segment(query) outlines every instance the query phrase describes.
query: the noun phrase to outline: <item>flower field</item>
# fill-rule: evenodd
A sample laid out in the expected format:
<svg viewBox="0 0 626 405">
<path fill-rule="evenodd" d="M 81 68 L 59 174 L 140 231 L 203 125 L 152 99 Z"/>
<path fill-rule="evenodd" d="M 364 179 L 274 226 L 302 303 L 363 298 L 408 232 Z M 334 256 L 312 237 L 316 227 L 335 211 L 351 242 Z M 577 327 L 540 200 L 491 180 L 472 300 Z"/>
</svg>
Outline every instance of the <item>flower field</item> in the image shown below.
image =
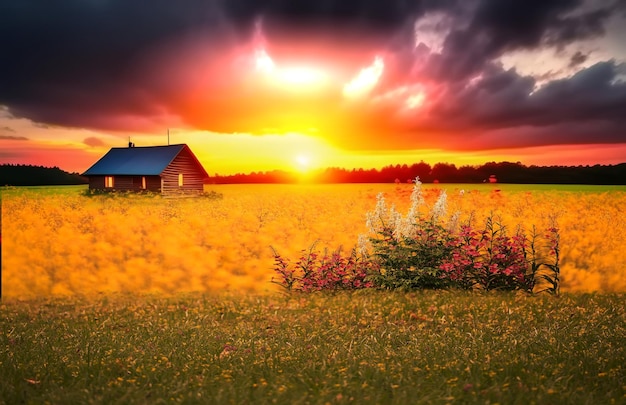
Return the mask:
<svg viewBox="0 0 626 405">
<path fill-rule="evenodd" d="M 411 185 L 243 185 L 207 186 L 207 190 L 219 194 L 221 198 L 171 199 L 143 196 L 85 197 L 77 187 L 62 193 L 45 193 L 40 190 L 4 189 L 2 195 L 2 288 L 3 298 L 30 298 L 60 295 L 89 295 L 100 292 L 137 292 L 230 291 L 263 292 L 275 290 L 272 247 L 286 257 L 296 257 L 315 243 L 318 248 L 349 250 L 356 246 L 359 236 L 366 232 L 366 213 L 375 207 L 377 195 L 382 192 L 388 204 L 405 213 L 410 204 Z M 626 189 L 587 188 L 583 191 L 556 188 L 547 190 L 498 185 L 424 185 L 425 204 L 434 204 L 443 188 L 448 192 L 448 213 L 459 212 L 461 220 L 483 221 L 487 216 L 494 216 L 511 229 L 517 227 L 546 229 L 556 221 L 561 232 L 561 291 L 626 291 Z"/>
<path fill-rule="evenodd" d="M 436 204 L 445 188 L 447 195 L 447 216 L 475 224 L 490 218 L 507 227 L 544 230 L 558 224 L 560 236 L 561 295 L 541 294 L 529 295 L 520 291 L 421 290 L 408 292 L 373 289 L 311 293 L 285 292 L 274 282 L 275 251 L 288 258 L 300 257 L 303 250 L 352 250 L 372 224 L 372 212 L 410 212 L 412 185 L 274 185 L 270 186 L 211 186 L 205 198 L 178 199 L 144 196 L 84 196 L 81 189 L 2 189 L 2 298 L 0 312 L 0 404 L 26 403 L 111 404 L 179 403 L 426 404 L 475 403 L 569 403 L 574 404 L 623 403 L 626 398 L 625 359 L 625 225 L 626 192 L 618 189 L 548 190 L 501 186 L 423 186 L 425 206 L 442 216 L 444 209 Z M 382 192 L 390 211 L 375 209 Z"/>
</svg>

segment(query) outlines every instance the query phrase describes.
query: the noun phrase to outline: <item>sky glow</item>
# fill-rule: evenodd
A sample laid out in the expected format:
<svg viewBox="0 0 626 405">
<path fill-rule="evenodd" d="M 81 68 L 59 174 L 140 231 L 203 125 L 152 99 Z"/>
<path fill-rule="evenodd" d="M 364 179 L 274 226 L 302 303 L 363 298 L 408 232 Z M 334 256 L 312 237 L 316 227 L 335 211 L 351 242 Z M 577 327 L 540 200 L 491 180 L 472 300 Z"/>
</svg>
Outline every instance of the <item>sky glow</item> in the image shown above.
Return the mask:
<svg viewBox="0 0 626 405">
<path fill-rule="evenodd" d="M 184 4 L 157 1 L 148 11 L 141 1 L 61 2 L 0 4 L 0 48 L 4 51 L 0 70 L 0 162 L 57 166 L 69 171 L 84 171 L 111 147 L 127 145 L 129 136 L 138 147 L 165 144 L 169 127 L 172 143 L 188 143 L 210 173 L 228 174 L 278 169 L 299 171 L 325 167 L 368 168 L 415 162 L 473 164 L 504 160 L 543 165 L 613 164 L 626 162 L 626 2 L 614 0 L 577 0 L 537 2 L 484 0 L 444 3 L 360 0 L 353 2 L 218 0 L 193 0 Z"/>
</svg>

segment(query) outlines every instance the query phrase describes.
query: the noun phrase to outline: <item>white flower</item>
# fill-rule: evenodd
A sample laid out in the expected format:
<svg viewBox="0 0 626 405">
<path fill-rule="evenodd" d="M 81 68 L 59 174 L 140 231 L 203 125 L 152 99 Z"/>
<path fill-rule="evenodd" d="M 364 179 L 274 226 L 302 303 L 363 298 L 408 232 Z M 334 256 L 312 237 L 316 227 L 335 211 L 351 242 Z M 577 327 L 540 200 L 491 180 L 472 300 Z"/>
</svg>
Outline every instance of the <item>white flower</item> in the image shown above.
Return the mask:
<svg viewBox="0 0 626 405">
<path fill-rule="evenodd" d="M 423 185 L 420 181 L 418 176 L 415 180 L 415 184 L 410 198 L 411 204 L 407 215 L 407 219 L 411 220 L 415 220 L 419 213 L 419 208 L 424 202 L 421 186 Z"/>
<path fill-rule="evenodd" d="M 369 245 L 369 239 L 366 235 L 362 234 L 361 233 L 358 237 L 357 248 L 357 253 L 362 256 L 366 256 L 368 255 Z"/>
<path fill-rule="evenodd" d="M 448 223 L 447 228 L 449 231 L 453 231 L 457 228 L 460 216 L 460 211 L 456 211 L 449 220 Z"/>
<path fill-rule="evenodd" d="M 384 227 L 387 220 L 387 211 L 385 199 L 382 192 L 377 195 L 377 203 L 374 211 L 366 213 L 366 225 L 369 232 L 374 233 L 378 233 L 382 227 Z"/>
<path fill-rule="evenodd" d="M 391 208 L 389 214 L 389 221 L 388 226 L 392 231 L 394 238 L 397 240 L 404 236 L 404 219 L 402 215 L 397 211 L 394 204 Z"/>
<path fill-rule="evenodd" d="M 445 190 L 442 191 L 432 210 L 432 218 L 434 222 L 442 218 L 446 215 L 447 205 L 447 194 Z"/>
</svg>

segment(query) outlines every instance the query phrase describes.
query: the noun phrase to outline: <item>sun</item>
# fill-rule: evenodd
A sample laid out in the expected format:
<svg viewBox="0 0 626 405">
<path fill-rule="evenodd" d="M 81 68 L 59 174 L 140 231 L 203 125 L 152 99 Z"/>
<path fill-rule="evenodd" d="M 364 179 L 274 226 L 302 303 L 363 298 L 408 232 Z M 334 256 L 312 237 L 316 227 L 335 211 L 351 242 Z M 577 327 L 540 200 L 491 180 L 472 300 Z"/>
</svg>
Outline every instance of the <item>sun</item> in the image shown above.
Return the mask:
<svg viewBox="0 0 626 405">
<path fill-rule="evenodd" d="M 295 159 L 296 168 L 301 172 L 306 172 L 310 169 L 311 161 L 310 157 L 307 155 L 303 154 L 299 154 L 295 156 L 294 161 Z"/>
</svg>

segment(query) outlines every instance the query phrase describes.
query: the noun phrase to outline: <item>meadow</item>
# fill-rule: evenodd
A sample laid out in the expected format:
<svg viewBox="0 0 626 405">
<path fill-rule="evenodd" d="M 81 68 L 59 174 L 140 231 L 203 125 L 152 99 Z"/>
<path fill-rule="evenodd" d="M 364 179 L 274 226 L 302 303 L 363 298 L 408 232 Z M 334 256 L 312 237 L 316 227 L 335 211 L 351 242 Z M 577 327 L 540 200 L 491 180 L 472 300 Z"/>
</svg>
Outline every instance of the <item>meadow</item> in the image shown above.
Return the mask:
<svg viewBox="0 0 626 405">
<path fill-rule="evenodd" d="M 292 259 L 311 247 L 351 250 L 367 229 L 364 216 L 374 208 L 379 192 L 402 213 L 410 206 L 411 185 L 359 185 L 206 186 L 210 197 L 194 199 L 165 199 L 154 196 L 83 196 L 84 187 L 2 188 L 2 298 L 0 308 L 0 404 L 27 403 L 107 404 L 184 403 L 400 403 L 511 403 L 570 403 L 575 404 L 626 403 L 626 315 L 625 224 L 626 189 L 618 187 L 586 187 L 482 185 L 424 185 L 426 204 L 433 204 L 443 189 L 448 193 L 448 210 L 478 222 L 491 215 L 508 226 L 543 229 L 557 223 L 561 237 L 561 296 L 507 292 L 422 291 L 411 292 L 368 290 L 308 293 L 288 292 L 273 282 L 273 248 Z"/>
<path fill-rule="evenodd" d="M 125 404 L 171 403 L 204 404 L 248 403 L 269 404 L 450 404 L 454 403 L 507 404 L 597 404 L 626 403 L 626 313 L 623 294 L 565 293 L 557 298 L 549 294 L 483 293 L 432 291 L 408 293 L 372 290 L 336 293 L 241 295 L 193 293 L 170 296 L 109 294 L 85 298 L 9 301 L 0 303 L 0 403 Z"/>
<path fill-rule="evenodd" d="M 101 292 L 167 293 L 197 291 L 229 291 L 264 292 L 275 291 L 272 247 L 285 257 L 295 258 L 314 244 L 320 249 L 349 251 L 357 244 L 358 236 L 367 232 L 365 215 L 374 208 L 378 193 L 384 193 L 388 205 L 395 204 L 399 212 L 405 212 L 410 203 L 411 185 L 372 184 L 348 185 L 239 185 L 207 186 L 207 190 L 218 194 L 222 198 L 174 199 L 140 196 L 86 197 L 81 194 L 85 187 L 3 189 L 2 194 L 2 290 L 4 298 L 32 298 L 62 295 L 90 295 Z M 471 216 L 479 222 L 491 214 L 512 229 L 518 226 L 543 231 L 556 221 L 561 236 L 561 290 L 565 292 L 626 291 L 626 191 L 626 187 L 582 186 L 577 191 L 570 186 L 482 185 L 424 185 L 425 202 L 432 205 L 443 189 L 448 192 L 448 212 L 460 211 L 462 221 Z"/>
</svg>

